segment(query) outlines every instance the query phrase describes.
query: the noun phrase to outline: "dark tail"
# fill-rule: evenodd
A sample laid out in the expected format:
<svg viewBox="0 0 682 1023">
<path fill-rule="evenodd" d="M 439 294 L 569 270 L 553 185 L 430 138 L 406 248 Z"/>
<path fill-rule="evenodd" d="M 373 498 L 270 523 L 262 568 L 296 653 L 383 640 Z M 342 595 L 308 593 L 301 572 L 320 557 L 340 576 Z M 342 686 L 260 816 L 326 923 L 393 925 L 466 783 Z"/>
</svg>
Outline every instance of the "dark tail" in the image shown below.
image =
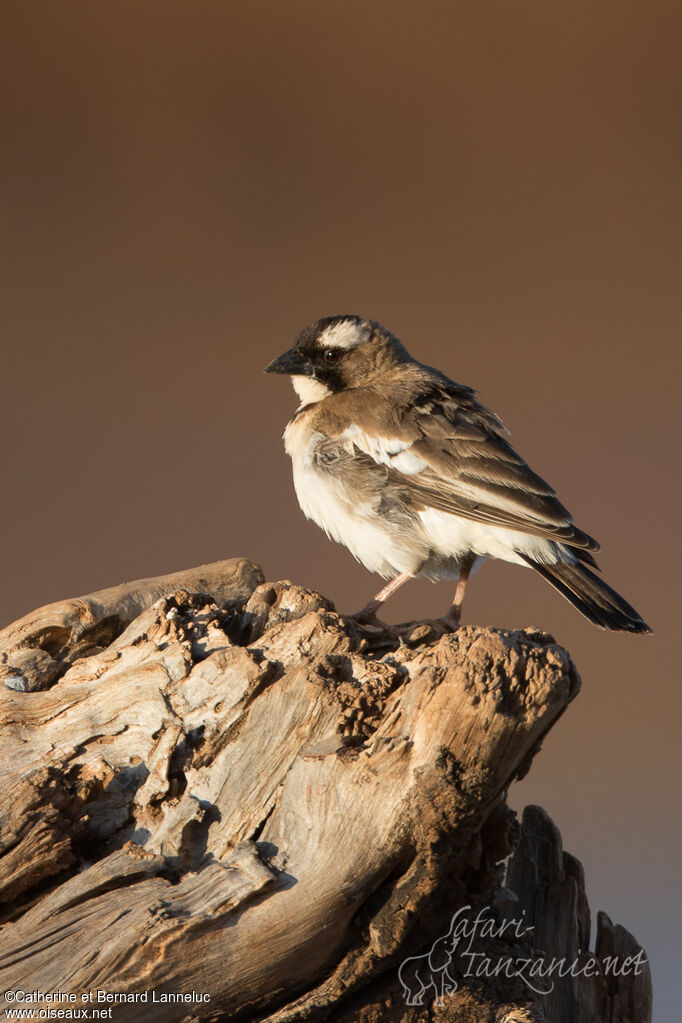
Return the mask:
<svg viewBox="0 0 682 1023">
<path fill-rule="evenodd" d="M 620 630 L 648 634 L 652 631 L 633 607 L 613 589 L 582 563 L 561 562 L 554 564 L 543 564 L 535 561 L 521 552 L 518 552 L 523 559 L 545 579 L 591 622 L 600 627 L 618 631 Z"/>
</svg>

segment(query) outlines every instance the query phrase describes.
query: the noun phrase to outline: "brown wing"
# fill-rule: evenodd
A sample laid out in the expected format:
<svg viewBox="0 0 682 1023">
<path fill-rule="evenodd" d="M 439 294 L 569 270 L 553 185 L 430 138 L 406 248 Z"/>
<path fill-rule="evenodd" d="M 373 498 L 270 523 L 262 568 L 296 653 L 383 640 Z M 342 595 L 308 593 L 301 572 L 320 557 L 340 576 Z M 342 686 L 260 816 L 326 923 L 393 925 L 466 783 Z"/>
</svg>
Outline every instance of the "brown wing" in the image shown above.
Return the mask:
<svg viewBox="0 0 682 1023">
<path fill-rule="evenodd" d="M 504 427 L 498 418 L 478 402 L 474 392 L 442 377 L 428 379 L 421 366 L 420 381 L 399 402 L 375 391 L 372 404 L 357 391 L 353 397 L 349 391 L 343 403 L 343 423 L 354 422 L 353 427 L 343 429 L 336 415 L 330 416 L 324 426 L 336 426 L 329 432 L 345 445 L 345 450 L 361 457 L 365 472 L 374 460 L 384 491 L 399 494 L 403 502 L 414 507 L 430 507 L 466 518 L 541 536 L 572 546 L 583 560 L 594 562 L 587 552 L 599 550 L 598 542 L 574 525 L 571 514 L 559 501 L 554 490 L 526 464 L 503 436 Z M 390 436 L 383 435 L 390 422 Z"/>
<path fill-rule="evenodd" d="M 580 549 L 597 551 L 599 547 L 596 541 L 574 525 L 572 516 L 559 501 L 553 488 L 529 467 L 502 435 L 503 426 L 497 417 L 478 402 L 474 394 L 466 389 L 441 388 L 414 404 L 405 417 L 421 436 L 411 447 L 412 453 L 426 463 L 424 470 L 410 477 L 416 494 L 430 507 L 473 519 L 547 537 Z"/>
</svg>

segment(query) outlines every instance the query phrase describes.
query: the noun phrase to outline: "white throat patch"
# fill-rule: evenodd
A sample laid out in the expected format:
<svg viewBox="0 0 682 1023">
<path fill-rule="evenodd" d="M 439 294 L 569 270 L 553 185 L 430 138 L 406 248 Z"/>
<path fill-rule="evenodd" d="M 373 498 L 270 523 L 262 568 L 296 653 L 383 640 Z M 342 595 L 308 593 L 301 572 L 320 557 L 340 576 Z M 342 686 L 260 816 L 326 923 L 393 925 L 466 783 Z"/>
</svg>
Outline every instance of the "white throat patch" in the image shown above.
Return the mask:
<svg viewBox="0 0 682 1023">
<path fill-rule="evenodd" d="M 319 336 L 318 343 L 321 347 L 351 349 L 359 345 L 369 337 L 370 329 L 367 323 L 362 322 L 358 323 L 350 320 L 343 320 L 330 326 Z"/>
<path fill-rule="evenodd" d="M 332 392 L 328 387 L 316 379 L 303 375 L 292 375 L 290 379 L 302 406 L 317 402 L 329 396 Z"/>
</svg>

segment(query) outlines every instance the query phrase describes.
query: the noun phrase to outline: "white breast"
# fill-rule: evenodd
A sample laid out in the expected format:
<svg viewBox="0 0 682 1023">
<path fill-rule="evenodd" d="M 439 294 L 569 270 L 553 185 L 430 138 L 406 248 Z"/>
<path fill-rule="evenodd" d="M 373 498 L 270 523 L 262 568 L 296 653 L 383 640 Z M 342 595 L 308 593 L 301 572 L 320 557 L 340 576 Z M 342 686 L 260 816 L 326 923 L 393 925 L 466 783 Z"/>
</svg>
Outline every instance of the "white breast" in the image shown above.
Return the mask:
<svg viewBox="0 0 682 1023">
<path fill-rule="evenodd" d="M 316 455 L 319 444 L 326 438 L 321 433 L 311 432 L 303 416 L 288 424 L 284 437 L 286 450 L 292 460 L 294 484 L 298 500 L 304 514 L 324 530 L 329 537 L 342 544 L 370 571 L 389 579 L 403 572 L 416 575 L 427 554 L 423 539 L 416 533 L 409 535 L 404 532 L 398 535 L 395 529 L 377 514 L 377 509 L 370 503 L 359 498 L 347 481 L 327 471 L 317 463 Z"/>
</svg>

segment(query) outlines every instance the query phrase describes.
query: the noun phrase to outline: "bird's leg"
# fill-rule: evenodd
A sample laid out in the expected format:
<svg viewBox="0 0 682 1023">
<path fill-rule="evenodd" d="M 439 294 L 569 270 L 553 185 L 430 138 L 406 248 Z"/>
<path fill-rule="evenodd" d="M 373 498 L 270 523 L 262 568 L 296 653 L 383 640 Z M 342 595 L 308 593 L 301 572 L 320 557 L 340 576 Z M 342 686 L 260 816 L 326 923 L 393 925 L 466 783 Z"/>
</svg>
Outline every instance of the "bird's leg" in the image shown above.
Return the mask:
<svg viewBox="0 0 682 1023">
<path fill-rule="evenodd" d="M 401 573 L 384 586 L 367 605 L 351 617 L 360 623 L 373 621 L 376 617 L 376 613 L 382 605 L 395 591 L 412 577 L 409 573 Z"/>
<path fill-rule="evenodd" d="M 459 626 L 464 596 L 467 584 L 475 559 L 475 555 L 468 555 L 463 561 L 460 570 L 459 578 L 451 607 L 443 619 L 453 627 Z"/>
</svg>

